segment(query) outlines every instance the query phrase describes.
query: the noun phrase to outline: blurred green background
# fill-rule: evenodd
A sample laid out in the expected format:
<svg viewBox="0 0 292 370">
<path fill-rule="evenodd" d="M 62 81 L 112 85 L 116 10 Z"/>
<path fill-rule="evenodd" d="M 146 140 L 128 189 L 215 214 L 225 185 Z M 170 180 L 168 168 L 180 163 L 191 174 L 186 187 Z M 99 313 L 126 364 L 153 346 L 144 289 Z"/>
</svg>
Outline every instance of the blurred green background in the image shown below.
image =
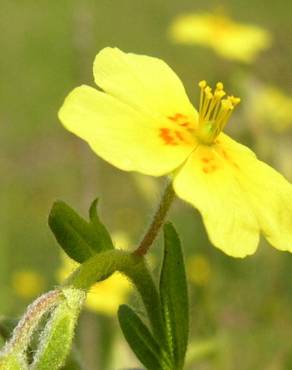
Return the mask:
<svg viewBox="0 0 292 370">
<path fill-rule="evenodd" d="M 128 0 L 65 1 L 0 0 L 0 69 L 1 73 L 0 92 L 0 175 L 0 314 L 18 317 L 37 292 L 22 293 L 18 286 L 22 284 L 20 272 L 32 271 L 41 275 L 43 280 L 38 289 L 44 291 L 50 289 L 57 283 L 56 273 L 61 263 L 59 249 L 47 225 L 47 216 L 55 199 L 63 199 L 85 216 L 91 200 L 100 196 L 101 214 L 105 223 L 113 233 L 126 235 L 130 247 L 137 243 L 163 186 L 163 180 L 149 178 L 138 174 L 124 173 L 102 161 L 92 153 L 86 144 L 63 129 L 57 118 L 57 112 L 68 92 L 76 86 L 85 83 L 93 86 L 92 65 L 96 53 L 105 46 L 117 46 L 123 50 L 163 58 L 181 77 L 193 102 L 197 106 L 198 94 L 197 82 L 205 78 L 212 84 L 219 80 L 224 81 L 228 90 L 242 98 L 242 104 L 226 130 L 238 140 L 252 147 L 261 158 L 274 166 L 292 180 L 292 123 L 289 118 L 285 130 L 280 131 L 265 116 L 266 110 L 257 115 L 252 112 L 263 108 L 257 92 L 267 86 L 279 88 L 287 96 L 292 95 L 292 31 L 291 16 L 292 6 L 289 1 L 235 0 L 212 2 L 184 0 Z M 210 370 L 249 370 L 253 369 L 288 370 L 292 368 L 291 334 L 292 330 L 292 255 L 277 251 L 263 242 L 254 256 L 241 260 L 229 258 L 209 244 L 199 216 L 195 210 L 178 200 L 170 213 L 181 235 L 189 264 L 192 330 L 192 348 L 200 359 L 190 364 L 189 369 Z M 273 45 L 249 65 L 223 59 L 212 50 L 204 47 L 173 44 L 168 36 L 168 27 L 178 14 L 192 12 L 222 10 L 238 21 L 259 25 L 272 33 Z M 101 334 L 105 326 L 115 331 L 117 318 L 105 318 L 102 313 L 84 313 L 81 320 L 78 341 L 89 370 L 106 369 L 101 364 L 109 345 Z M 117 368 L 138 364 L 117 333 L 111 358 L 119 358 Z M 279 105 L 270 101 L 270 110 L 277 112 Z M 153 254 L 161 251 L 161 240 Z M 158 257 L 153 256 L 157 268 Z"/>
</svg>

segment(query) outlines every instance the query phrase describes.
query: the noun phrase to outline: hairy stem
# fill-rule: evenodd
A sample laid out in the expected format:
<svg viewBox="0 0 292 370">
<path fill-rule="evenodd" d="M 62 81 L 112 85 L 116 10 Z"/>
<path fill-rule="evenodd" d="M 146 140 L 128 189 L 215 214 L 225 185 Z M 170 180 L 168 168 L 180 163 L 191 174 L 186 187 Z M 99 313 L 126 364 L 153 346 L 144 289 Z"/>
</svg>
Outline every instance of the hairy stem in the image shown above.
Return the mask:
<svg viewBox="0 0 292 370">
<path fill-rule="evenodd" d="M 164 222 L 169 209 L 175 197 L 175 194 L 172 186 L 172 182 L 169 182 L 166 187 L 161 199 L 161 200 L 155 213 L 151 223 L 146 232 L 142 240 L 137 248 L 132 254 L 139 256 L 144 256 L 148 251 L 154 241 L 160 230 L 160 229 Z"/>
<path fill-rule="evenodd" d="M 50 308 L 54 306 L 58 303 L 62 293 L 60 290 L 54 290 L 45 294 L 40 297 L 28 307 L 27 311 L 14 330 L 13 335 L 11 339 L 4 348 L 3 352 L 8 352 L 12 350 L 24 348 L 27 346 L 29 340 L 32 333 L 38 324 L 41 318 Z"/>
</svg>

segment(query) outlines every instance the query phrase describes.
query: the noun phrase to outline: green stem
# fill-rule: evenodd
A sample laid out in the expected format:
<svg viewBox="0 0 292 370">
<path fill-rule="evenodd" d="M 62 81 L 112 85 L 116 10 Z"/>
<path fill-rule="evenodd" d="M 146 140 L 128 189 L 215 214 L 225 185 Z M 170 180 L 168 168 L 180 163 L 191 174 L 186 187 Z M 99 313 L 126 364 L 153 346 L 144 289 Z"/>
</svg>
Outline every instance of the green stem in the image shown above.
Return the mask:
<svg viewBox="0 0 292 370">
<path fill-rule="evenodd" d="M 168 211 L 175 197 L 175 194 L 171 182 L 169 182 L 166 187 L 156 212 L 150 225 L 137 249 L 132 253 L 116 250 L 111 250 L 100 253 L 92 257 L 82 264 L 69 278 L 65 284 L 68 286 L 72 285 L 78 289 L 88 290 L 93 284 L 106 278 L 116 271 L 123 273 L 134 283 L 141 297 L 149 318 L 153 333 L 160 342 L 166 344 L 166 335 L 161 310 L 161 305 L 158 291 L 156 287 L 143 257 L 149 250 L 160 230 L 165 220 Z"/>
<path fill-rule="evenodd" d="M 118 271 L 126 275 L 133 283 L 136 287 L 140 295 L 148 315 L 154 335 L 161 341 L 165 343 L 165 337 L 163 321 L 161 313 L 160 300 L 157 288 L 143 258 L 121 250 L 110 250 L 98 254 L 92 257 L 80 266 L 69 278 L 65 284 L 68 286 L 72 285 L 78 289 L 88 290 L 92 285 L 117 271 Z"/>
<path fill-rule="evenodd" d="M 172 182 L 167 184 L 167 185 L 160 202 L 158 207 L 154 215 L 153 219 L 142 240 L 137 248 L 133 253 L 134 255 L 139 256 L 143 256 L 146 254 L 153 243 L 160 230 L 160 229 L 164 222 L 166 216 L 172 203 L 175 198 L 175 194 L 172 186 Z"/>
</svg>

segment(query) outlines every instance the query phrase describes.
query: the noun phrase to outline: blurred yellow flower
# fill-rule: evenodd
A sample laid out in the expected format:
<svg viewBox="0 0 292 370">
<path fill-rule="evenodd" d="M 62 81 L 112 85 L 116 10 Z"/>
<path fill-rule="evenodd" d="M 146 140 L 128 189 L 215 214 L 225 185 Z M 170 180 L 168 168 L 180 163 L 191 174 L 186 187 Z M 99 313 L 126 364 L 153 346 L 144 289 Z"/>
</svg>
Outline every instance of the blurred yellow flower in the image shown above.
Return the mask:
<svg viewBox="0 0 292 370">
<path fill-rule="evenodd" d="M 211 267 L 208 259 L 202 254 L 197 254 L 195 255 L 190 257 L 187 261 L 187 266 L 188 276 L 191 282 L 199 286 L 205 286 L 209 283 L 211 276 Z"/>
<path fill-rule="evenodd" d="M 257 26 L 235 22 L 226 16 L 208 13 L 189 14 L 178 16 L 174 21 L 170 29 L 170 36 L 175 42 L 187 44 L 198 44 L 212 48 L 216 52 L 224 58 L 238 60 L 249 63 L 253 61 L 259 52 L 269 47 L 271 43 L 271 36 L 269 32 Z"/>
<path fill-rule="evenodd" d="M 88 142 L 92 149 L 105 160 L 123 170 L 134 171 L 153 176 L 172 175 L 174 190 L 179 197 L 190 203 L 200 211 L 211 242 L 226 253 L 235 257 L 242 257 L 252 254 L 256 251 L 261 231 L 269 242 L 278 249 L 292 251 L 292 186 L 287 180 L 272 168 L 259 160 L 251 150 L 233 140 L 222 132 L 240 99 L 232 96 L 225 97 L 222 83 L 218 83 L 213 91 L 204 80 L 199 83 L 201 94 L 199 112 L 192 106 L 178 77 L 162 60 L 146 56 L 125 53 L 116 48 L 105 48 L 97 55 L 94 65 L 94 74 L 96 83 L 104 92 L 85 85 L 79 87 L 73 90 L 66 99 L 59 113 L 60 119 L 66 128 Z"/>
<path fill-rule="evenodd" d="M 261 123 L 269 127 L 274 131 L 279 133 L 283 133 L 287 130 L 292 128 L 292 96 L 287 94 L 279 89 L 273 86 L 266 86 L 260 85 L 253 88 L 253 93 L 250 98 L 250 106 L 248 110 L 250 117 L 253 122 Z"/>
<path fill-rule="evenodd" d="M 88 309 L 97 312 L 110 316 L 115 315 L 117 311 L 119 306 L 127 301 L 128 296 L 131 290 L 131 284 L 125 276 L 118 273 L 116 273 L 111 276 L 105 280 L 97 283 L 92 287 L 88 293 L 85 305 Z M 79 264 L 65 255 L 66 254 L 62 254 L 62 265 L 57 274 L 57 277 L 60 282 L 62 282 L 77 268 Z"/>
<path fill-rule="evenodd" d="M 107 279 L 94 285 L 90 290 L 86 301 L 86 305 L 89 309 L 109 315 L 116 315 L 118 308 L 121 304 L 126 303 L 128 295 L 131 289 L 131 285 L 124 275 L 117 273 L 115 273 Z"/>
<path fill-rule="evenodd" d="M 41 274 L 36 271 L 30 270 L 20 270 L 15 272 L 14 272 L 12 276 L 12 280 L 11 284 L 13 289 L 18 296 L 22 298 L 27 299 L 35 297 L 40 294 L 43 290 L 45 286 L 45 281 Z"/>
</svg>

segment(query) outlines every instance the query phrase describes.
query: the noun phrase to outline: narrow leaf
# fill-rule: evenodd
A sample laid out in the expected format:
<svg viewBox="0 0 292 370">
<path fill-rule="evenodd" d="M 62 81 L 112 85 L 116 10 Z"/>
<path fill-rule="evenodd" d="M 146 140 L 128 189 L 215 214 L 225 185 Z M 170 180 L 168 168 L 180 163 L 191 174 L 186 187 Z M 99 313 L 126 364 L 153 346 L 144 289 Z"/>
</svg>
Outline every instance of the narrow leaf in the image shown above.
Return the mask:
<svg viewBox="0 0 292 370">
<path fill-rule="evenodd" d="M 57 240 L 60 245 L 67 254 L 69 256 L 77 262 L 82 263 L 97 253 L 113 248 L 113 246 L 108 233 L 96 216 L 93 221 L 87 222 L 81 217 L 70 207 L 65 203 L 61 201 L 56 201 L 53 206 L 49 216 L 49 225 Z M 94 213 L 92 209 L 90 213 Z"/>
<path fill-rule="evenodd" d="M 97 211 L 98 199 L 96 198 L 92 203 L 89 211 L 90 223 L 95 229 L 99 236 L 99 242 L 100 250 L 103 250 L 114 249 L 114 246 L 110 235 L 103 223 L 101 222 L 99 217 L 98 216 Z"/>
<path fill-rule="evenodd" d="M 168 222 L 164 227 L 164 256 L 160 279 L 160 294 L 164 319 L 166 327 L 169 347 L 176 365 L 175 369 L 182 369 L 184 362 L 188 339 L 189 325 L 188 295 L 185 268 L 180 240 L 173 226 Z"/>
<path fill-rule="evenodd" d="M 137 357 L 140 361 L 147 369 L 152 370 L 160 370 L 169 369 L 168 362 L 166 355 L 155 340 L 147 327 L 139 317 L 129 306 L 125 305 L 121 305 L 118 312 L 118 316 L 121 328 L 125 337 L 131 348 Z"/>
</svg>

